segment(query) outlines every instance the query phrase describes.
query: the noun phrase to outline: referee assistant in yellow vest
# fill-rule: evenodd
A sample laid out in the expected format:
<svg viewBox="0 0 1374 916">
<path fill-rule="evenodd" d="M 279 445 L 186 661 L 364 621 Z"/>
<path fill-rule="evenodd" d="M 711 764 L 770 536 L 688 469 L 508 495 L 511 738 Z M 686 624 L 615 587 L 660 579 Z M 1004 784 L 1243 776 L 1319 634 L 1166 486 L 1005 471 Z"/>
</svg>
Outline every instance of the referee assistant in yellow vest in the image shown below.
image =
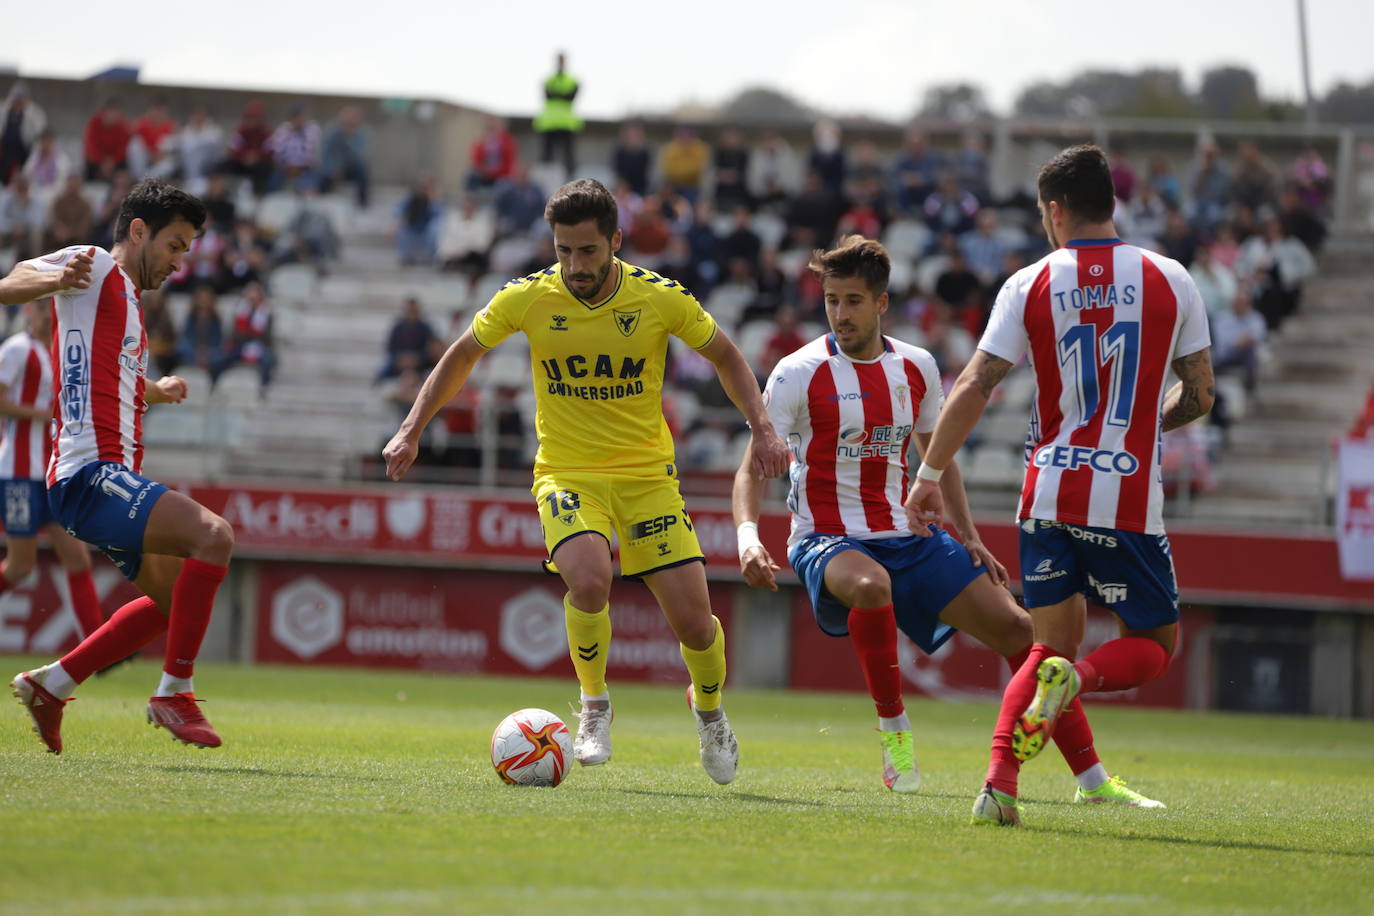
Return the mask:
<svg viewBox="0 0 1374 916">
<path fill-rule="evenodd" d="M 534 129 L 543 136 L 542 162 L 554 161 L 555 149 L 560 147 L 567 178 L 571 179 L 575 168 L 574 147 L 575 134 L 583 128 L 583 122 L 573 113 L 573 103 L 579 88 L 577 80 L 565 71 L 565 54 L 560 52 L 557 56 L 556 72 L 544 82 L 545 104 L 543 110 L 533 121 Z"/>
</svg>

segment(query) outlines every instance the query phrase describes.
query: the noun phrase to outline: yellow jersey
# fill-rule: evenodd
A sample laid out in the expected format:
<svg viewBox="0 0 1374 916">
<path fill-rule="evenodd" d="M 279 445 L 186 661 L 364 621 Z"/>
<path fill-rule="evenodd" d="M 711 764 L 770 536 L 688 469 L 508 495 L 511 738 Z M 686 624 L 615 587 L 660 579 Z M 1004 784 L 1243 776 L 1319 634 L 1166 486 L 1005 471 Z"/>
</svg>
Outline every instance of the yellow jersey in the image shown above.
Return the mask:
<svg viewBox="0 0 1374 916">
<path fill-rule="evenodd" d="M 558 265 L 508 282 L 473 319 L 471 330 L 479 346 L 490 349 L 518 330 L 529 339 L 536 404 L 536 432 L 539 442 L 534 469 L 536 477 L 549 471 L 590 470 L 637 476 L 671 476 L 674 472 L 674 446 L 662 409 L 661 393 L 670 333 L 697 350 L 709 344 L 718 330 L 715 322 L 692 295 L 677 282 L 618 260 L 618 283 L 612 295 L 593 307 L 569 292 Z"/>
</svg>

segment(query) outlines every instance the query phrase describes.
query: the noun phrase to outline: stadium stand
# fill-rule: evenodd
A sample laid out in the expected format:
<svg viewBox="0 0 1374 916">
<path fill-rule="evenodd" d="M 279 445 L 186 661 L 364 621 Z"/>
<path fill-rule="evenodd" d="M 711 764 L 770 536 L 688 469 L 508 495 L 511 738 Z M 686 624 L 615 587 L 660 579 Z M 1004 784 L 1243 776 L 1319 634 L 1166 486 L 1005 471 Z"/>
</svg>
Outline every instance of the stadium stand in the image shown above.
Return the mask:
<svg viewBox="0 0 1374 916">
<path fill-rule="evenodd" d="M 507 279 L 553 260 L 526 178 L 544 196 L 564 178 L 557 166 L 537 162 L 529 121 L 509 121 L 518 156 L 509 183 L 478 184 L 460 206 L 466 161 L 427 170 L 383 157 L 381 144 L 362 142 L 367 192 L 343 172 L 311 172 L 319 153 L 312 116 L 338 111 L 330 136 L 343 126 L 392 141 L 434 142 L 411 125 L 373 116 L 356 123 L 368 100 L 271 98 L 267 106 L 243 93 L 225 93 L 226 109 L 248 113 L 230 138 L 256 117 L 276 136 L 277 168 L 231 176 L 227 188 L 187 161 L 188 182 L 209 187 L 217 222 L 166 303 L 180 331 L 193 287 L 210 282 L 223 295 L 256 278 L 268 286 L 276 372 L 260 391 L 255 369 L 219 360 L 192 387 L 208 389 L 204 400 L 183 411 L 154 410 L 148 422 L 154 473 L 339 479 L 376 477 L 376 454 L 397 421 L 390 390 L 376 384 L 394 306 L 413 295 L 442 339 L 450 339 Z M 1231 132 L 1218 148 L 1189 134 L 1136 145 L 1135 161 L 1151 163 L 1146 175 L 1118 162 L 1119 184 L 1135 192 L 1117 208 L 1122 236 L 1187 261 L 1205 247 L 1223 288 L 1248 287 L 1270 327 L 1254 385 L 1223 371 L 1218 380 L 1223 405 L 1181 471 L 1170 513 L 1220 519 L 1322 522 L 1331 474 L 1327 445 L 1360 410 L 1367 384 L 1367 354 L 1374 321 L 1361 307 L 1374 286 L 1362 270 L 1373 245 L 1356 234 L 1324 239 L 1333 203 L 1324 193 L 1282 194 L 1285 181 L 1314 168 L 1312 152 L 1291 138 L 1248 138 Z M 989 156 L 957 160 L 963 132 L 934 126 L 920 160 L 934 180 L 912 184 L 899 128 L 858 130 L 832 155 L 813 160 L 841 177 L 791 191 L 756 192 L 752 212 L 710 210 L 716 182 L 709 167 L 702 175 L 696 209 L 657 172 L 642 197 L 615 173 L 612 149 L 620 124 L 591 125 L 580 143 L 580 159 L 621 197 L 627 259 L 681 279 L 755 359 L 772 339 L 779 305 L 795 306 L 806 335 L 824 327 L 818 292 L 804 268 L 810 248 L 829 241 L 837 227 L 866 227 L 885 241 L 894 258 L 891 329 L 936 352 L 950 381 L 975 343 L 1002 278 L 1042 254 L 1044 247 L 1028 186 L 1035 162 L 1056 145 L 1033 134 Z M 488 427 L 503 416 L 509 440 L 518 415 L 525 459 L 533 448 L 528 358 L 512 349 L 486 359 L 474 377 L 478 403 L 459 405 L 454 422 L 442 424 L 419 472 L 424 479 L 492 484 L 500 470 L 494 456 L 471 461 L 504 439 Z M 1010 376 L 964 455 L 975 508 L 1001 509 L 1018 479 L 1032 381 L 1023 367 Z M 715 478 L 729 471 L 742 439 L 729 407 L 686 357 L 670 373 L 667 410 L 679 433 L 685 471 Z M 440 214 L 464 212 L 453 237 L 470 240 L 462 220 L 501 227 L 485 250 L 442 267 L 400 263 L 407 200 L 433 180 Z M 118 171 L 84 187 L 98 223 L 107 219 L 130 175 Z M 54 104 L 59 151 L 80 162 L 79 129 L 94 107 L 69 112 Z M 677 125 L 645 124 L 650 158 L 657 157 Z M 458 112 L 469 142 L 493 122 L 477 113 Z M 203 162 L 212 128 L 198 112 L 195 154 Z M 172 91 L 171 116 L 184 118 L 196 104 Z M 226 340 L 234 333 L 232 299 L 220 300 Z M 780 142 L 773 132 L 748 152 L 761 158 Z M 808 131 L 789 138 L 804 157 Z M 713 129 L 691 139 L 715 141 Z M 12 189 L 0 203 L 14 208 Z"/>
</svg>

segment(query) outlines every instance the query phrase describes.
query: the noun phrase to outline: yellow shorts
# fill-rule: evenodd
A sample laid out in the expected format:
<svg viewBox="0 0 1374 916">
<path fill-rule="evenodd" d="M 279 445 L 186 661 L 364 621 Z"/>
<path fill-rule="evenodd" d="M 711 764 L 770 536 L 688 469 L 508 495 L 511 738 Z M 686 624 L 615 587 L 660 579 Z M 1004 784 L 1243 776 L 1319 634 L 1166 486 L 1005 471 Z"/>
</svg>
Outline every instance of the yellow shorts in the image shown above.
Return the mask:
<svg viewBox="0 0 1374 916">
<path fill-rule="evenodd" d="M 674 477 L 640 477 L 616 476 L 591 472 L 551 472 L 536 478 L 532 490 L 537 502 L 545 542 L 550 558 L 561 543 L 587 532 L 598 532 L 610 545 L 613 531 L 618 537 L 622 577 L 634 578 L 686 563 L 705 559 Z M 545 562 L 548 570 L 557 572 L 551 560 Z"/>
</svg>

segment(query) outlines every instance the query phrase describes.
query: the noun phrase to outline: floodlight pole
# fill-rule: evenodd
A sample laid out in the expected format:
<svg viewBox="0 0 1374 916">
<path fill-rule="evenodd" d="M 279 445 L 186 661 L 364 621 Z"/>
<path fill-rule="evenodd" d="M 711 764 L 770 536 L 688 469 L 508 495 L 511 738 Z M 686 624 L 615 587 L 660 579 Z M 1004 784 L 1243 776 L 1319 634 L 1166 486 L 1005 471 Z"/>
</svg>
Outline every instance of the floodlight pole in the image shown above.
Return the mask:
<svg viewBox="0 0 1374 916">
<path fill-rule="evenodd" d="M 1307 27 L 1306 23 L 1305 0 L 1297 0 L 1297 9 L 1300 55 L 1304 92 L 1306 116 L 1306 123 L 1313 124 L 1316 120 L 1316 112 L 1311 83 Z"/>
</svg>

